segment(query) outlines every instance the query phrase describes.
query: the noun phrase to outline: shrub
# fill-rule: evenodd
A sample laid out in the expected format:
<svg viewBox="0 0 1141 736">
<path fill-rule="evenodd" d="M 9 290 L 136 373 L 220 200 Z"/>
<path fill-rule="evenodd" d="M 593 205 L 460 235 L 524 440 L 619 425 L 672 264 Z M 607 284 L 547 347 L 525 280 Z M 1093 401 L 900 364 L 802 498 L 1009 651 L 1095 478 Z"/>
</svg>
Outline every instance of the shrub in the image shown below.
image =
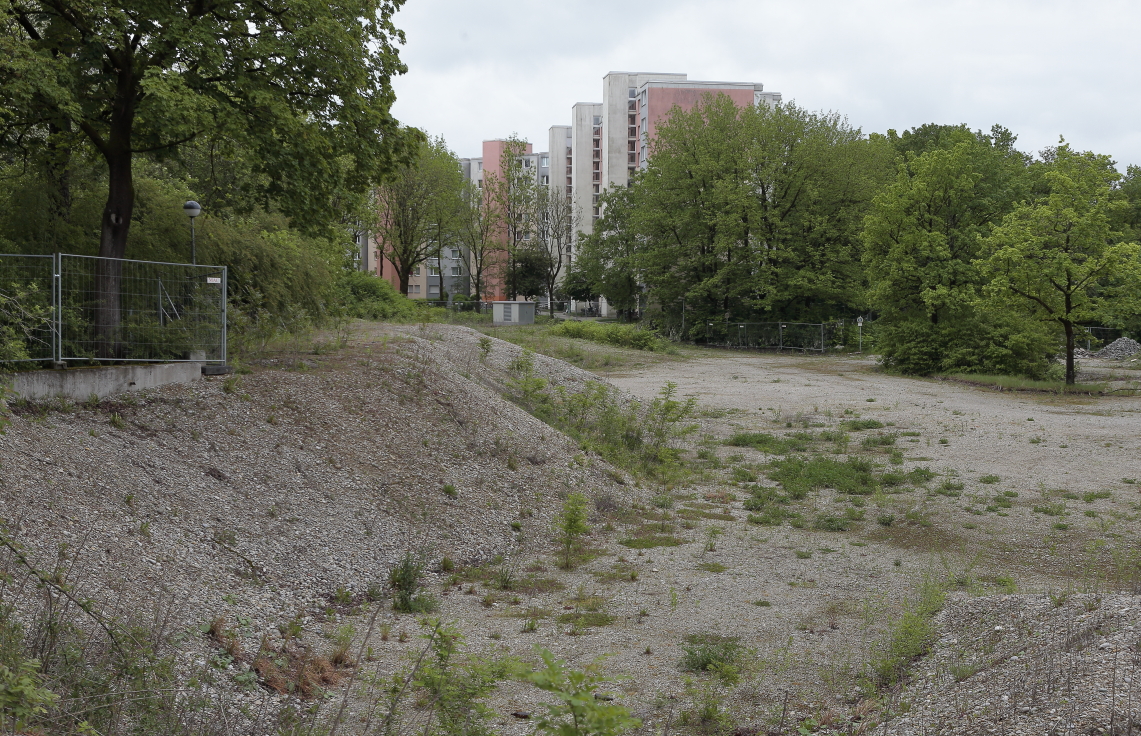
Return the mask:
<svg viewBox="0 0 1141 736">
<path fill-rule="evenodd" d="M 721 667 L 735 664 L 743 652 L 743 648 L 739 641 L 739 637 L 713 634 L 695 634 L 685 637 L 686 644 L 682 646 L 683 654 L 680 665 L 683 670 L 691 672 L 705 672 L 714 671 Z"/>
<path fill-rule="evenodd" d="M 945 599 L 945 589 L 939 582 L 927 578 L 922 584 L 915 597 L 904 602 L 902 614 L 893 623 L 885 640 L 880 644 L 870 663 L 873 676 L 879 686 L 889 686 L 899 682 L 911 662 L 926 652 L 936 634 L 932 618 L 942 609 Z"/>
<path fill-rule="evenodd" d="M 851 521 L 847 518 L 821 514 L 816 517 L 813 522 L 813 528 L 825 531 L 847 531 L 851 525 Z"/>
<path fill-rule="evenodd" d="M 388 280 L 360 271 L 346 271 L 338 277 L 336 288 L 337 295 L 347 314 L 352 317 L 375 320 L 410 318 L 416 314 L 417 305 L 398 291 Z"/>
<path fill-rule="evenodd" d="M 413 613 L 430 613 L 438 608 L 438 603 L 431 597 L 421 594 L 420 590 L 425 567 L 424 562 L 408 551 L 400 562 L 390 571 L 388 583 L 393 592 L 393 609 L 398 612 Z"/>
<path fill-rule="evenodd" d="M 587 521 L 587 497 L 580 493 L 571 493 L 564 503 L 562 513 L 557 517 L 555 524 L 560 543 L 563 548 L 564 556 L 563 567 L 569 570 L 572 565 L 571 554 L 580 537 L 586 534 L 590 531 Z"/>
<path fill-rule="evenodd" d="M 869 495 L 875 491 L 876 483 L 872 465 L 869 461 L 858 458 L 849 458 L 843 461 L 823 456 L 816 456 L 809 459 L 789 458 L 772 462 L 768 477 L 780 483 L 791 499 L 798 500 L 805 498 L 810 491 L 826 488 L 853 495 Z"/>
<path fill-rule="evenodd" d="M 844 428 L 853 431 L 858 431 L 870 429 L 879 429 L 885 426 L 882 422 L 872 419 L 854 419 L 842 421 L 840 424 Z"/>
<path fill-rule="evenodd" d="M 641 328 L 636 325 L 566 320 L 549 329 L 549 334 L 580 339 L 623 347 L 658 352 L 667 352 L 672 350 L 672 346 L 653 332 Z"/>
</svg>

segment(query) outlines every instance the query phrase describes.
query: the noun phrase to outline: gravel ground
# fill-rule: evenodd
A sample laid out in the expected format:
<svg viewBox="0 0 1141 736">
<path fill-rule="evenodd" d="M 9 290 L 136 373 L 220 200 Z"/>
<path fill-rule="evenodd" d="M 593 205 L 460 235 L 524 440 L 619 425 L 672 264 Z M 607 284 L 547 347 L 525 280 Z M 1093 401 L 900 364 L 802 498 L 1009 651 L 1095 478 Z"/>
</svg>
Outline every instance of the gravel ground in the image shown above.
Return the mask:
<svg viewBox="0 0 1141 736">
<path fill-rule="evenodd" d="M 364 594 L 408 550 L 429 552 L 441 618 L 456 621 L 472 653 L 529 656 L 537 643 L 580 667 L 603 655 L 618 699 L 646 722 L 640 733 L 687 732 L 698 724 L 696 702 L 719 702 L 732 711 L 740 733 L 764 733 L 783 723 L 785 734 L 811 717 L 823 732 L 876 733 L 1046 733 L 1108 726 L 1110 700 L 1125 714 L 1141 699 L 1133 673 L 1138 600 L 1110 591 L 1123 573 L 1121 555 L 1137 547 L 1138 518 L 1141 459 L 1137 399 L 1000 393 L 948 383 L 876 374 L 870 360 L 693 351 L 603 379 L 557 360 L 536 356 L 536 375 L 574 391 L 588 380 L 606 380 L 639 400 L 649 400 L 669 380 L 700 401 L 698 446 L 722 462 L 685 488 L 643 487 L 500 397 L 520 348 L 481 335 L 465 327 L 363 327 L 348 348 L 317 355 L 282 354 L 261 361 L 236 382 L 217 378 L 89 407 L 23 407 L 0 445 L 0 514 L 39 567 L 52 568 L 66 541 L 73 579 L 111 611 L 144 615 L 166 603 L 180 627 L 198 626 L 221 616 L 237 622 L 244 650 L 256 649 L 262 636 L 282 649 L 278 626 L 297 617 L 310 650 L 327 651 L 325 636 L 347 621 L 359 632 L 354 645 L 373 648 L 361 671 L 389 675 L 423 647 L 416 617 L 381 612 L 368 642 Z M 845 533 L 746 524 L 742 488 L 726 474 L 734 467 L 758 470 L 769 456 L 719 443 L 736 431 L 787 433 L 856 416 L 884 421 L 905 455 L 901 470 L 924 467 L 965 485 L 958 497 L 915 491 L 870 500 L 865 519 Z M 917 676 L 879 703 L 861 696 L 857 674 L 921 579 L 934 574 L 966 581 L 936 620 L 940 642 L 912 668 Z M 564 493 L 582 491 L 597 499 L 589 543 L 599 556 L 571 572 L 557 569 L 550 524 Z M 748 650 L 735 685 L 679 670 L 686 636 L 711 633 L 736 638 Z M 537 709 L 541 697 L 531 686 L 508 682 L 490 698 L 497 733 L 528 733 L 530 725 L 508 714 Z M 477 574 L 449 586 L 440 559 L 476 566 L 502 555 L 502 568 L 530 583 L 505 592 Z M 679 538 L 680 545 L 637 551 L 620 542 L 654 522 Z M 610 625 L 576 629 L 557 617 L 590 607 L 610 615 Z M 216 645 L 202 635 L 182 644 L 185 668 L 201 667 Z M 223 681 L 215 687 L 241 705 L 289 700 L 260 689 L 245 694 Z M 824 491 L 806 501 L 813 511 L 839 513 L 847 501 Z M 667 489 L 676 496 L 665 512 L 646 503 Z M 347 711 L 355 724 L 367 703 L 353 698 Z M 993 497 L 1005 490 L 1019 494 L 991 511 Z M 901 520 L 886 528 L 872 520 L 887 511 Z M 537 614 L 538 631 L 523 632 L 528 613 Z"/>
</svg>

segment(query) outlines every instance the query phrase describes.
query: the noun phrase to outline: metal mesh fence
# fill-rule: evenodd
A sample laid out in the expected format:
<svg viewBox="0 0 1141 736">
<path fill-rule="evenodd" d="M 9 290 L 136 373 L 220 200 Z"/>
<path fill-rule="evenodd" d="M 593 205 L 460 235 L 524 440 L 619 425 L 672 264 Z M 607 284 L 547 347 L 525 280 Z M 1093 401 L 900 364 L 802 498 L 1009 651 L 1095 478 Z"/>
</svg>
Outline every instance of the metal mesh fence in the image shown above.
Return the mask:
<svg viewBox="0 0 1141 736">
<path fill-rule="evenodd" d="M 745 349 L 770 349 L 781 350 L 785 349 L 822 352 L 828 349 L 830 339 L 836 331 L 835 326 L 817 323 L 771 322 L 711 322 L 706 325 L 706 344 Z"/>
<path fill-rule="evenodd" d="M 50 256 L 18 255 L 0 255 L 0 361 L 16 362 L 53 360 L 55 353 L 55 335 L 53 273 L 54 258 Z"/>
<path fill-rule="evenodd" d="M 1086 351 L 1092 351 L 1097 350 L 1119 338 L 1124 336 L 1124 331 L 1116 328 L 1111 328 L 1091 326 L 1087 326 L 1082 328 L 1086 334 L 1084 339 Z M 1078 343 L 1082 342 L 1079 334 Z"/>
<path fill-rule="evenodd" d="M 57 254 L 53 256 L 0 255 L 0 346 L 12 345 L 10 360 L 163 361 L 225 362 L 226 358 L 226 325 L 227 273 L 225 267 L 153 262 Z"/>
</svg>

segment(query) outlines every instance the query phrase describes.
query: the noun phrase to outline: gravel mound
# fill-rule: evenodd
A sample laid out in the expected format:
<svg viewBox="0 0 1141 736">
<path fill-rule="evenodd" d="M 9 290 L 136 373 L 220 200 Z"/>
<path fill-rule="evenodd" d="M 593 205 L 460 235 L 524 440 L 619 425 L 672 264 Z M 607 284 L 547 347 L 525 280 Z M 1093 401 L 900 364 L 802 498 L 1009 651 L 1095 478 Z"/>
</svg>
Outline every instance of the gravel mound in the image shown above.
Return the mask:
<svg viewBox="0 0 1141 736">
<path fill-rule="evenodd" d="M 915 678 L 899 699 L 911 702 L 908 713 L 887 723 L 884 734 L 1058 734 L 1141 733 L 1141 656 L 1138 652 L 1141 596 L 1122 594 L 1058 595 L 966 596 L 950 600 L 937 620 L 942 636 L 930 653 L 914 665 Z"/>
<path fill-rule="evenodd" d="M 1093 354 L 1093 357 L 1115 359 L 1123 359 L 1132 356 L 1141 351 L 1141 343 L 1127 337 L 1122 337 L 1107 345 L 1100 350 Z"/>
<path fill-rule="evenodd" d="M 455 326 L 430 331 L 383 327 L 347 349 L 323 355 L 288 353 L 258 361 L 250 375 L 215 378 L 107 399 L 96 405 L 59 403 L 17 405 L 11 427 L 0 438 L 0 519 L 7 537 L 22 547 L 32 566 L 51 571 L 67 561 L 65 580 L 107 616 L 147 620 L 169 610 L 169 629 L 193 631 L 214 620 L 242 622 L 236 649 L 282 648 L 282 625 L 294 621 L 312 652 L 328 651 L 325 633 L 387 580 L 389 570 L 408 550 L 427 554 L 431 580 L 439 581 L 444 556 L 458 565 L 483 563 L 498 555 L 531 554 L 545 547 L 560 494 L 575 491 L 629 496 L 632 491 L 617 484 L 601 460 L 582 464 L 578 444 L 502 398 L 494 389 L 509 377 L 507 366 L 521 353 L 518 347 L 493 338 L 481 351 L 478 334 Z M 187 673 L 205 665 L 216 646 L 203 636 L 186 638 L 176 656 Z M 581 384 L 590 374 L 536 355 L 536 372 L 559 385 Z M 40 603 L 34 584 L 0 589 L 0 603 L 15 603 L 17 616 L 27 619 Z M 232 688 L 233 701 L 256 712 L 283 700 L 260 689 Z M 19 566 L 0 549 L 0 570 L 17 571 Z"/>
</svg>

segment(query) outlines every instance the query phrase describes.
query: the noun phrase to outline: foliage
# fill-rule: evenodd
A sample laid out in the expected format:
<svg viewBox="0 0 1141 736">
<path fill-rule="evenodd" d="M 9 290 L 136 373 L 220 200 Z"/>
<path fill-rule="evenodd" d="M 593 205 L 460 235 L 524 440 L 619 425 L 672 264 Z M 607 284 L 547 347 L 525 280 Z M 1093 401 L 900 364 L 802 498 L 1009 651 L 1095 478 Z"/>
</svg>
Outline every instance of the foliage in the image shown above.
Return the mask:
<svg viewBox="0 0 1141 736">
<path fill-rule="evenodd" d="M 455 240 L 460 213 L 463 179 L 458 160 L 441 139 L 433 139 L 420 146 L 414 159 L 394 172 L 376 191 L 375 227 L 382 254 L 392 265 L 399 279 L 401 293 L 407 296 L 409 279 L 412 273 L 431 258 L 440 258 L 442 249 Z"/>
<path fill-rule="evenodd" d="M 712 634 L 694 634 L 685 638 L 687 643 L 682 646 L 683 652 L 681 668 L 686 671 L 702 673 L 707 672 L 717 672 L 735 664 L 743 653 L 744 649 L 737 637 Z"/>
<path fill-rule="evenodd" d="M 0 283 L 0 363 L 38 357 L 49 357 L 50 345 L 44 338 L 42 331 L 49 327 L 51 318 L 50 295 L 36 282 L 23 283 L 14 280 L 7 283 Z"/>
<path fill-rule="evenodd" d="M 429 656 L 423 659 L 412 680 L 413 686 L 423 689 L 427 696 L 427 706 L 435 717 L 428 719 L 429 726 L 422 733 L 438 736 L 490 736 L 489 721 L 495 714 L 481 701 L 494 690 L 498 682 L 517 671 L 517 662 L 510 659 L 486 659 L 478 657 L 463 657 L 461 649 L 463 639 L 457 627 L 432 619 L 425 619 L 420 623 L 427 633 L 420 635 L 429 642 Z"/>
<path fill-rule="evenodd" d="M 564 502 L 562 512 L 555 518 L 555 527 L 558 533 L 559 540 L 564 552 L 564 558 L 563 567 L 569 569 L 572 565 L 571 554 L 580 537 L 588 533 L 590 529 L 587 523 L 588 516 L 587 512 L 588 500 L 584 494 L 578 493 L 571 493 Z"/>
<path fill-rule="evenodd" d="M 768 477 L 780 483 L 789 497 L 795 500 L 803 499 L 812 491 L 827 488 L 843 493 L 855 495 L 868 495 L 874 493 L 878 485 L 871 462 L 860 458 L 850 457 L 843 461 L 823 456 L 816 456 L 808 459 L 795 457 L 772 461 Z"/>
<path fill-rule="evenodd" d="M 942 609 L 945 599 L 945 588 L 941 582 L 926 577 L 914 597 L 904 601 L 901 614 L 894 619 L 886 637 L 875 650 L 870 662 L 871 675 L 875 684 L 881 687 L 893 686 L 905 675 L 906 669 L 913 660 L 925 653 L 936 637 L 936 631 L 933 621 L 933 616 Z"/>
<path fill-rule="evenodd" d="M 546 381 L 534 375 L 533 354 L 525 351 L 512 367 L 519 375 L 507 383 L 514 400 L 534 415 L 578 440 L 585 449 L 596 451 L 609 462 L 632 472 L 653 476 L 662 476 L 679 470 L 679 451 L 671 443 L 696 431 L 696 425 L 684 423 L 697 409 L 694 396 L 680 402 L 676 397 L 676 384 L 668 383 L 648 405 L 625 399 L 613 388 L 598 382 L 588 381 L 580 391 L 573 393 L 560 386 L 551 391 Z"/>
<path fill-rule="evenodd" d="M 421 592 L 422 580 L 426 565 L 422 559 L 407 551 L 403 557 L 389 572 L 388 584 L 393 592 L 393 609 L 398 612 L 413 613 L 426 613 L 434 611 L 439 605 L 436 600 Z"/>
<path fill-rule="evenodd" d="M 628 310 L 646 298 L 661 306 L 658 318 L 672 331 L 680 331 L 682 303 L 684 299 L 687 336 L 704 335 L 706 323 L 757 316 L 779 319 L 794 315 L 809 322 L 852 312 L 861 303 L 862 281 L 858 230 L 872 196 L 889 175 L 893 151 L 883 137 L 865 138 L 838 116 L 810 113 L 791 104 L 737 107 L 727 96 L 708 97 L 688 111 L 677 108 L 657 129 L 647 170 L 635 177 L 630 188 L 605 194 L 605 215 L 581 245 L 578 267 L 609 300 Z M 635 286 L 645 284 L 645 298 Z"/>
<path fill-rule="evenodd" d="M 337 283 L 337 297 L 340 304 L 349 316 L 365 319 L 380 320 L 411 318 L 416 313 L 417 305 L 398 292 L 387 279 L 379 278 L 367 273 L 358 271 L 346 271 L 341 274 Z"/>
<path fill-rule="evenodd" d="M 57 202 L 64 201 L 73 148 L 102 157 L 108 173 L 107 201 L 101 224 L 101 256 L 124 257 L 134 208 L 133 162 L 135 155 L 170 156 L 195 138 L 230 141 L 253 152 L 259 192 L 286 205 L 298 219 L 319 228 L 329 222 L 330 205 L 341 191 L 362 191 L 390 167 L 408 138 L 391 116 L 391 77 L 404 71 L 394 45 L 403 38 L 390 21 L 400 3 L 383 0 L 345 0 L 338 2 L 295 2 L 277 9 L 260 3 L 235 3 L 222 10 L 211 3 L 184 5 L 153 4 L 124 11 L 116 6 L 73 2 L 6 3 L 0 18 L 0 93 L 6 102 L 0 124 L 0 145 L 44 167 Z"/>
<path fill-rule="evenodd" d="M 1128 205 L 1113 194 L 1113 186 L 1120 178 L 1109 156 L 1076 152 L 1063 142 L 1041 165 L 1045 191 L 1033 200 L 1021 203 L 1009 213 L 986 241 L 988 253 L 980 262 L 984 274 L 991 279 L 986 293 L 998 303 L 1025 309 L 1038 321 L 1059 328 L 1065 333 L 1066 384 L 1075 383 L 1074 354 L 1076 333 L 1083 322 L 1111 320 L 1141 310 L 1141 244 L 1125 241 L 1125 234 L 1113 227 Z"/>
<path fill-rule="evenodd" d="M 985 237 L 1030 187 L 1029 158 L 1013 149 L 1014 137 L 998 125 L 988 134 L 972 133 L 963 126 L 927 126 L 892 140 L 905 152 L 895 180 L 876 196 L 861 233 L 865 246 L 863 260 L 869 282 L 868 301 L 879 314 L 875 328 L 875 343 L 884 365 L 908 374 L 956 371 L 1042 375 L 1053 345 L 1049 333 L 1012 310 L 978 304 L 985 278 L 977 263 Z"/>
<path fill-rule="evenodd" d="M 37 660 L 30 659 L 21 661 L 14 669 L 0 663 L 0 722 L 7 730 L 20 731 L 27 727 L 38 717 L 45 713 L 48 707 L 58 700 L 59 696 L 47 689 L 40 686 L 40 679 L 38 675 L 40 664 Z"/>
<path fill-rule="evenodd" d="M 591 321 L 581 321 L 565 320 L 550 328 L 549 334 L 581 339 L 623 347 L 656 352 L 666 352 L 672 349 L 670 345 L 653 332 L 633 325 L 613 323 L 602 323 Z"/>
<path fill-rule="evenodd" d="M 557 703 L 542 703 L 547 712 L 536 719 L 536 732 L 556 736 L 616 736 L 630 729 L 640 727 L 642 722 L 630 716 L 625 707 L 596 697 L 598 689 L 609 681 L 600 674 L 599 659 L 582 670 L 568 670 L 565 662 L 558 660 L 546 649 L 535 647 L 542 660 L 542 666 L 523 676 L 524 680 L 557 697 Z"/>
</svg>

